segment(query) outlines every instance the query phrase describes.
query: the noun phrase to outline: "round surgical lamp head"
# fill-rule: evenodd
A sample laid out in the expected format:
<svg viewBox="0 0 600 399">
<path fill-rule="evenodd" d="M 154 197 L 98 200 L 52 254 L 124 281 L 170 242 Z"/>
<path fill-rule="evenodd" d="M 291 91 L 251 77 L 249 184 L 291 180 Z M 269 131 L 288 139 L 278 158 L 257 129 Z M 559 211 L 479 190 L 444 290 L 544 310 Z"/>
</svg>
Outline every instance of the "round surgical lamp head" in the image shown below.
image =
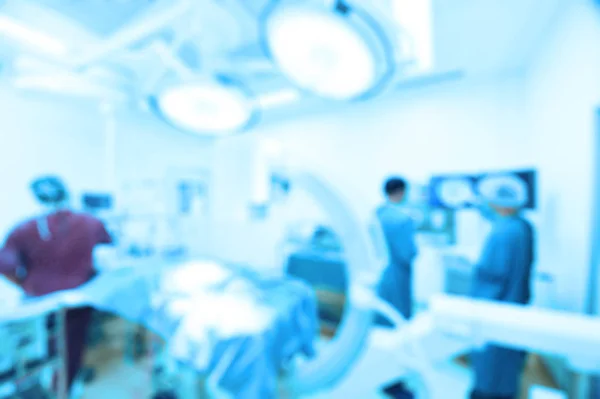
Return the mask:
<svg viewBox="0 0 600 399">
<path fill-rule="evenodd" d="M 214 136 L 225 136 L 247 129 L 256 123 L 258 116 L 258 110 L 254 103 L 251 93 L 240 83 L 228 80 L 212 81 L 187 82 L 165 87 L 156 95 L 149 99 L 150 109 L 162 119 L 177 129 L 201 135 Z"/>
<path fill-rule="evenodd" d="M 361 99 L 375 94 L 385 86 L 393 76 L 395 71 L 394 48 L 386 32 L 378 22 L 367 13 L 355 7 L 346 6 L 338 2 L 333 9 L 322 6 L 294 5 L 274 5 L 267 10 L 263 17 L 262 33 L 266 50 L 283 74 L 295 85 L 304 91 L 326 98 L 341 100 Z"/>
<path fill-rule="evenodd" d="M 490 205 L 504 208 L 519 209 L 525 207 L 529 199 L 527 186 L 525 182 L 517 176 L 512 174 L 500 174 L 496 175 L 491 175 L 481 180 L 478 187 L 481 201 Z"/>
</svg>

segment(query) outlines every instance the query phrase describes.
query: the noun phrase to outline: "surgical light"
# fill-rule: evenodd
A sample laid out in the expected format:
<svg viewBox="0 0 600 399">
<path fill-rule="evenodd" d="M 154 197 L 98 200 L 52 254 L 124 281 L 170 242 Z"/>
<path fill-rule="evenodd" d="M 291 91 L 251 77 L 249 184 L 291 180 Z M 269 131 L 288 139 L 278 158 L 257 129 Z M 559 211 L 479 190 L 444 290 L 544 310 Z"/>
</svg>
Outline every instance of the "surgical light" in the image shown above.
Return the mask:
<svg viewBox="0 0 600 399">
<path fill-rule="evenodd" d="M 58 57 L 66 55 L 68 53 L 68 49 L 66 45 L 57 39 L 43 32 L 37 31 L 8 17 L 0 15 L 0 34 L 7 36 L 32 48 L 39 52 Z"/>
<path fill-rule="evenodd" d="M 375 19 L 355 8 L 345 7 L 333 10 L 298 5 L 276 7 L 266 14 L 263 33 L 270 55 L 283 74 L 297 86 L 302 89 L 323 97 L 342 100 L 364 97 L 374 93 L 394 72 L 393 49 L 384 30 L 378 25 Z"/>
<path fill-rule="evenodd" d="M 253 100 L 241 86 L 231 83 L 203 82 L 181 84 L 166 88 L 156 96 L 151 98 L 150 104 L 152 110 L 172 125 L 177 128 L 199 134 L 225 135 L 246 128 L 255 120 L 257 113 Z"/>
</svg>

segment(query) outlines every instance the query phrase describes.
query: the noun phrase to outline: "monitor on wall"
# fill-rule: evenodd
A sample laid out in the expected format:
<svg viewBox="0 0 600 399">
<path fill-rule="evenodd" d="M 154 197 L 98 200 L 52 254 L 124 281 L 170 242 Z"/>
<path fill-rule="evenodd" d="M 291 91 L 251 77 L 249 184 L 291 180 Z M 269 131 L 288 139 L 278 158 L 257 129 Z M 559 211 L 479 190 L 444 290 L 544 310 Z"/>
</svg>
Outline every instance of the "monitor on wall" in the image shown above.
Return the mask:
<svg viewBox="0 0 600 399">
<path fill-rule="evenodd" d="M 476 207 L 479 182 L 487 176 L 501 174 L 508 174 L 520 179 L 525 183 L 528 191 L 528 201 L 524 208 L 532 210 L 537 208 L 537 172 L 532 169 L 527 170 L 491 171 L 490 172 L 471 174 L 458 174 L 438 175 L 431 178 L 429 189 L 430 191 L 429 196 L 430 206 L 435 208 L 454 209 L 461 209 Z"/>
</svg>

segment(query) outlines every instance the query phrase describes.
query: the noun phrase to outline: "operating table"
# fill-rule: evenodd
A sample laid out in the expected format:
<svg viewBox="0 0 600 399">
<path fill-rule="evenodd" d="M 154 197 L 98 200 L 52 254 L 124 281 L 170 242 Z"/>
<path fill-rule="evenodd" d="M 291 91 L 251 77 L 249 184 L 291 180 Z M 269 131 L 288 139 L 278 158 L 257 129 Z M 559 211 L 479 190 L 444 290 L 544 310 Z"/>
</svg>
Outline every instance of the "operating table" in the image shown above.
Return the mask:
<svg viewBox="0 0 600 399">
<path fill-rule="evenodd" d="M 313 343 L 318 331 L 316 303 L 312 289 L 301 282 L 291 279 L 267 280 L 260 278 L 250 271 L 208 262 L 190 262 L 182 264 L 149 265 L 145 268 L 128 268 L 105 273 L 81 288 L 50 295 L 41 299 L 27 301 L 14 308 L 0 308 L 0 327 L 17 314 L 24 319 L 67 308 L 89 306 L 141 324 L 165 341 L 164 351 L 168 357 L 205 378 L 206 388 L 212 397 L 259 398 L 276 398 L 279 374 L 294 357 L 301 354 L 309 357 L 314 355 Z"/>
</svg>

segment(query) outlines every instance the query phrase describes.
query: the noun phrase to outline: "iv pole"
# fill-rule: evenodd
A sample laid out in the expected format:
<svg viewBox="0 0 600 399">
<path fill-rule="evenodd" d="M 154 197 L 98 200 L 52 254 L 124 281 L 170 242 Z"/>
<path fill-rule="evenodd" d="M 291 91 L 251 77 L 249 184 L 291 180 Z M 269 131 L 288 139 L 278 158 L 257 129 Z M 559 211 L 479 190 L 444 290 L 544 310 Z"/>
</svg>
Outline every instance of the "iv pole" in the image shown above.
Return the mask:
<svg viewBox="0 0 600 399">
<path fill-rule="evenodd" d="M 115 109 L 114 104 L 108 101 L 105 101 L 100 104 L 100 112 L 104 120 L 104 130 L 105 158 L 104 183 L 108 191 L 114 193 L 116 190 L 117 182 L 117 158 L 116 154 L 117 150 L 117 136 Z"/>
</svg>

